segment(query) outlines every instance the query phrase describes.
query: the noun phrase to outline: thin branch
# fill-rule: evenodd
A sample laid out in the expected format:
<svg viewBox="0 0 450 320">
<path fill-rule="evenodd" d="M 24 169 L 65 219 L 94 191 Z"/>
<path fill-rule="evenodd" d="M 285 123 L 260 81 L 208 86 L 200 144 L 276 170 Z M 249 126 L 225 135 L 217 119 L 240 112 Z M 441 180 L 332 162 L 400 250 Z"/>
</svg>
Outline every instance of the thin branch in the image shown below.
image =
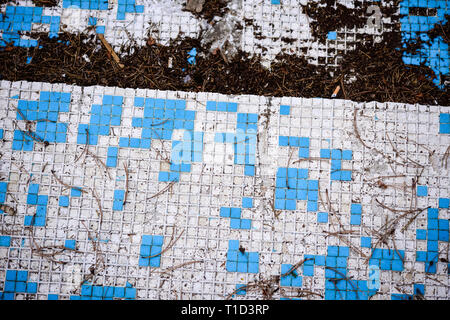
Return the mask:
<svg viewBox="0 0 450 320">
<path fill-rule="evenodd" d="M 166 192 L 168 190 L 174 185 L 176 181 L 171 181 L 169 184 L 160 191 L 149 198 L 146 199 L 149 200 L 153 198 L 157 197 L 162 194 Z"/>
<path fill-rule="evenodd" d="M 129 174 L 128 167 L 124 161 L 124 164 L 123 164 L 126 176 L 125 187 L 125 193 L 124 198 L 123 205 L 125 205 L 127 201 L 129 190 Z"/>
<path fill-rule="evenodd" d="M 67 184 L 68 183 L 64 183 L 61 179 L 57 177 L 54 170 L 51 170 L 51 172 L 54 177 L 58 182 L 64 186 L 69 189 L 74 189 L 78 190 L 83 193 L 87 193 L 86 191 L 79 187 L 72 186 Z"/>
<path fill-rule="evenodd" d="M 300 266 L 304 264 L 304 262 L 311 260 L 315 260 L 312 258 L 307 258 L 298 262 L 289 269 L 288 271 L 281 275 L 281 277 L 284 277 L 290 274 L 300 267 Z"/>
</svg>

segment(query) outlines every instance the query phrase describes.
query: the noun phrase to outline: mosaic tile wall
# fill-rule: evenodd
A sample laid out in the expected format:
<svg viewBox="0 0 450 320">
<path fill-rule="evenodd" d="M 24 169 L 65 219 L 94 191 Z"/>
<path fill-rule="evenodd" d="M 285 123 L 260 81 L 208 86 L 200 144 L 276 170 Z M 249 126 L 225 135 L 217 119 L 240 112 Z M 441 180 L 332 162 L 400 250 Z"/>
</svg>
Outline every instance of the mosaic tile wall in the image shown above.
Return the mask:
<svg viewBox="0 0 450 320">
<path fill-rule="evenodd" d="M 342 100 L 261 97 L 95 87 L 81 87 L 55 84 L 1 81 L 0 88 L 0 299 L 73 299 L 227 299 L 261 299 L 263 293 L 245 286 L 256 281 L 276 279 L 273 285 L 279 287 L 273 299 L 434 299 L 449 299 L 449 224 L 450 178 L 448 164 L 450 137 L 450 107 L 378 103 L 358 103 Z"/>
</svg>

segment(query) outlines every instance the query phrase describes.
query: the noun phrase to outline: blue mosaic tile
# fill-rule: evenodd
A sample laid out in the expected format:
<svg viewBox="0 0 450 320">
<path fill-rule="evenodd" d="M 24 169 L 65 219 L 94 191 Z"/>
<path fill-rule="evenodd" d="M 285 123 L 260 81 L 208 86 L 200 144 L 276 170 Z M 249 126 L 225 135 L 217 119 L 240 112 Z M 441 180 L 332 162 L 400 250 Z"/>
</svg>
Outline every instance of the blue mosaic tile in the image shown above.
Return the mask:
<svg viewBox="0 0 450 320">
<path fill-rule="evenodd" d="M 5 279 L 4 288 L 2 293 L 0 293 L 0 300 L 14 300 L 15 293 L 34 294 L 38 293 L 37 292 L 37 283 L 28 281 L 28 271 L 24 270 L 7 270 Z"/>
<path fill-rule="evenodd" d="M 443 89 L 444 85 L 441 81 L 443 75 L 448 75 L 450 62 L 448 51 L 448 44 L 439 36 L 433 39 L 429 38 L 427 32 L 437 25 L 447 23 L 445 15 L 450 14 L 450 7 L 447 6 L 447 0 L 422 1 L 412 0 L 404 0 L 399 3 L 399 8 L 400 12 L 403 16 L 400 18 L 403 46 L 406 47 L 406 43 L 416 41 L 419 39 L 429 42 L 422 43 L 419 49 L 415 53 L 403 52 L 403 63 L 411 65 L 419 65 L 423 64 L 427 66 L 433 71 L 436 77 L 432 80 L 439 88 Z M 427 16 L 416 15 L 410 9 L 412 8 L 431 8 L 435 9 L 436 14 L 431 14 Z"/>
<path fill-rule="evenodd" d="M 161 258 L 160 254 L 162 250 L 163 241 L 164 237 L 163 236 L 147 235 L 143 235 L 142 238 L 140 250 L 139 266 L 144 267 L 159 267 Z"/>
<path fill-rule="evenodd" d="M 136 297 L 136 288 L 133 288 L 129 283 L 124 287 L 105 286 L 93 285 L 89 283 L 81 285 L 81 294 L 78 296 L 74 295 L 70 296 L 70 300 L 115 300 L 119 299 L 124 300 L 134 300 Z"/>
<path fill-rule="evenodd" d="M 9 236 L 0 236 L 0 246 L 5 247 L 9 247 L 11 244 L 11 237 Z"/>
<path fill-rule="evenodd" d="M 0 182 L 0 204 L 3 204 L 6 200 L 6 196 L 8 184 L 7 182 Z M 0 214 L 2 214 L 5 212 L 2 210 L 0 210 Z"/>
<path fill-rule="evenodd" d="M 229 272 L 257 273 L 259 272 L 259 254 L 256 252 L 241 252 L 239 249 L 239 240 L 229 240 L 229 246 L 227 256 L 226 266 L 226 270 Z"/>
<path fill-rule="evenodd" d="M 307 200 L 307 211 L 317 211 L 318 191 L 318 180 L 308 180 L 308 169 L 284 168 L 278 168 L 276 180 L 275 199 L 275 209 L 280 210 L 295 210 L 296 206 L 297 200 Z"/>
<path fill-rule="evenodd" d="M 280 115 L 289 115 L 290 113 L 290 109 L 292 108 L 288 105 L 281 105 L 280 108 Z"/>
<path fill-rule="evenodd" d="M 99 135 L 108 136 L 110 133 L 111 126 L 119 126 L 121 123 L 122 109 L 123 97 L 119 96 L 103 95 L 103 105 L 92 105 L 91 110 L 90 124 L 79 124 L 78 129 L 77 143 L 82 144 L 97 145 Z"/>
<path fill-rule="evenodd" d="M 440 122 L 439 133 L 444 134 L 450 134 L 450 113 L 441 113 L 439 118 Z"/>
<path fill-rule="evenodd" d="M 60 30 L 60 16 L 43 16 L 43 7 L 11 6 L 7 5 L 5 11 L 5 13 L 0 16 L 0 32 L 2 32 L 2 39 L 0 39 L 0 47 L 5 47 L 9 44 L 19 47 L 38 47 L 38 41 L 34 39 L 28 39 L 22 36 L 23 33 L 32 31 L 32 24 L 49 24 L 49 38 L 57 37 Z"/>
<path fill-rule="evenodd" d="M 295 270 L 284 276 L 283 275 L 289 272 L 293 266 L 289 264 L 282 264 L 281 267 L 281 273 L 280 282 L 280 286 L 284 286 L 301 287 L 302 285 L 302 277 L 298 275 L 297 271 Z"/>
<path fill-rule="evenodd" d="M 24 225 L 27 226 L 31 226 L 44 227 L 46 223 L 46 219 L 48 199 L 48 195 L 39 195 L 39 184 L 30 184 L 28 189 L 27 202 L 28 205 L 36 206 L 36 214 L 32 216 L 28 215 L 25 216 Z"/>
<path fill-rule="evenodd" d="M 125 195 L 125 191 L 123 190 L 115 190 L 114 193 L 113 206 L 113 210 L 116 211 L 121 211 L 123 210 Z"/>
</svg>

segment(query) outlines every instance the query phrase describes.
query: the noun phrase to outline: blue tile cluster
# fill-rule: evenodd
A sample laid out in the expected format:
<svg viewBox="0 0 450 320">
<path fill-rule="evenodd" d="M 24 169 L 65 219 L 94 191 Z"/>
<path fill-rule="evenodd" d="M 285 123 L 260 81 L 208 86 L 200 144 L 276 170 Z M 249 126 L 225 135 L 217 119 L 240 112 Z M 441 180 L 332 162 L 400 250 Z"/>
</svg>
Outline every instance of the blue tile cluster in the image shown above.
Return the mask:
<svg viewBox="0 0 450 320">
<path fill-rule="evenodd" d="M 0 292 L 0 300 L 14 300 L 15 293 L 36 294 L 37 292 L 37 282 L 28 282 L 28 271 L 24 270 L 6 270 L 6 277 L 3 292 Z"/>
<path fill-rule="evenodd" d="M 14 150 L 33 151 L 34 142 L 33 139 L 26 134 L 22 131 L 18 130 L 14 130 L 14 132 L 12 148 Z"/>
<path fill-rule="evenodd" d="M 346 181 L 351 181 L 352 172 L 349 170 L 342 170 L 342 160 L 352 160 L 352 150 L 330 149 L 320 149 L 320 157 L 326 159 L 331 159 L 331 171 L 330 176 L 331 180 Z"/>
<path fill-rule="evenodd" d="M 314 276 L 314 265 L 321 266 L 325 266 L 325 300 L 366 300 L 377 291 L 368 289 L 368 282 L 365 280 L 357 280 L 347 279 L 347 262 L 350 251 L 349 247 L 339 246 L 328 246 L 326 256 L 320 255 L 304 255 L 305 261 L 303 264 L 303 276 Z"/>
<path fill-rule="evenodd" d="M 349 255 L 349 247 L 331 246 L 327 248 L 327 256 L 319 255 L 304 255 L 305 261 L 303 264 L 303 276 L 314 276 L 314 265 L 330 267 L 343 274 L 346 274 L 347 263 L 347 259 Z M 325 275 L 326 278 L 333 278 L 339 274 L 334 271 L 326 268 Z"/>
<path fill-rule="evenodd" d="M 234 143 L 234 164 L 244 165 L 244 174 L 247 176 L 254 176 L 255 174 L 256 151 L 257 135 L 257 129 L 258 115 L 253 113 L 237 113 L 237 121 L 236 134 L 230 133 L 216 133 L 215 138 L 216 143 Z"/>
<path fill-rule="evenodd" d="M 280 115 L 289 115 L 290 113 L 291 106 L 289 105 L 280 105 Z"/>
<path fill-rule="evenodd" d="M 97 145 L 99 135 L 108 136 L 110 133 L 110 126 L 120 126 L 121 122 L 123 98 L 122 96 L 103 95 L 102 105 L 93 104 L 91 109 L 90 124 L 79 124 L 78 129 L 77 143 L 82 144 Z M 89 142 L 87 140 L 89 136 Z"/>
<path fill-rule="evenodd" d="M 427 213 L 427 230 L 418 229 L 415 236 L 420 240 L 427 240 L 427 251 L 416 251 L 416 261 L 425 262 L 425 273 L 436 273 L 437 267 L 437 263 L 439 259 L 439 241 L 449 241 L 449 219 L 438 219 L 439 209 L 435 208 L 428 208 Z M 448 209 L 449 203 L 447 198 L 441 198 L 439 201 L 439 207 L 443 209 Z"/>
<path fill-rule="evenodd" d="M 242 209 L 237 207 L 220 207 L 220 217 L 226 218 L 230 218 L 230 229 L 251 229 L 251 219 L 242 219 L 241 217 Z M 242 208 L 251 208 L 253 205 L 253 199 L 244 197 L 242 200 Z"/>
<path fill-rule="evenodd" d="M 340 276 L 333 280 L 327 279 L 325 285 L 325 300 L 367 300 L 376 293 L 376 291 L 368 288 L 368 282 L 365 280 L 355 280 L 343 278 L 344 277 Z"/>
<path fill-rule="evenodd" d="M 122 211 L 123 209 L 124 202 L 125 192 L 124 190 L 115 190 L 114 193 L 113 206 L 113 210 L 116 211 Z"/>
<path fill-rule="evenodd" d="M 368 289 L 367 281 L 363 280 L 358 280 L 346 279 L 341 276 L 331 281 L 327 278 L 325 285 L 325 300 L 368 300 L 371 295 L 375 294 L 373 290 Z"/>
<path fill-rule="evenodd" d="M 142 238 L 140 250 L 139 266 L 148 267 L 148 266 L 153 267 L 159 267 L 161 258 L 160 254 L 162 250 L 163 242 L 164 237 L 155 235 L 143 235 Z"/>
<path fill-rule="evenodd" d="M 30 215 L 25 216 L 24 225 L 27 226 L 37 226 L 41 227 L 45 226 L 46 222 L 46 218 L 48 199 L 48 195 L 39 195 L 39 184 L 30 184 L 28 189 L 27 202 L 28 205 L 35 205 L 37 206 L 36 210 L 36 214 L 33 216 L 28 216 Z"/>
<path fill-rule="evenodd" d="M 143 13 L 144 11 L 144 6 L 142 5 L 137 5 L 135 4 L 135 0 L 118 0 L 118 6 L 117 17 L 116 15 L 117 20 L 125 20 L 125 14 L 128 13 Z"/>
<path fill-rule="evenodd" d="M 109 167 L 117 167 L 118 151 L 118 147 L 113 147 L 109 146 L 107 152 L 107 157 L 106 166 Z"/>
<path fill-rule="evenodd" d="M 251 220 L 249 219 L 241 219 L 241 208 L 227 207 L 221 207 L 220 210 L 220 217 L 229 218 L 230 218 L 230 228 L 233 229 L 250 229 L 251 227 Z"/>
<path fill-rule="evenodd" d="M 49 24 L 49 38 L 57 37 L 60 27 L 60 16 L 43 16 L 43 7 L 7 6 L 4 14 L 0 15 L 0 30 L 2 33 L 2 39 L 0 39 L 0 47 L 5 47 L 9 44 L 19 47 L 38 47 L 38 40 L 30 39 L 25 39 L 20 36 L 25 32 L 30 32 L 32 28 L 32 24 L 40 23 L 43 24 Z"/>
<path fill-rule="evenodd" d="M 237 124 L 235 150 L 235 155 L 234 159 L 236 164 L 244 164 L 244 174 L 248 176 L 255 176 L 256 151 L 257 135 L 257 130 L 258 114 L 250 113 L 237 113 Z"/>
<path fill-rule="evenodd" d="M 182 129 L 190 131 L 194 130 L 195 111 L 186 110 L 186 100 L 159 99 L 136 97 L 134 101 L 134 107 L 144 107 L 144 116 L 141 118 L 135 116 L 132 120 L 132 126 L 136 128 L 142 128 L 141 139 L 137 138 L 120 138 L 119 145 L 121 147 L 144 148 L 149 149 L 151 145 L 151 139 L 168 140 L 172 140 L 172 134 L 174 129 Z"/>
<path fill-rule="evenodd" d="M 47 296 L 47 300 L 59 300 L 59 296 L 56 294 L 48 294 Z"/>
<path fill-rule="evenodd" d="M 280 286 L 301 287 L 302 285 L 302 277 L 297 274 L 299 273 L 295 270 L 284 276 L 280 276 Z M 282 264 L 281 267 L 281 275 L 285 274 L 290 271 L 293 266 L 294 265 L 288 264 Z"/>
<path fill-rule="evenodd" d="M 437 25 L 441 24 L 445 25 L 447 22 L 445 15 L 450 14 L 450 8 L 447 4 L 447 0 L 404 0 L 399 3 L 400 14 L 403 15 L 400 19 L 403 45 L 405 47 L 407 42 L 414 42 L 419 39 L 423 41 L 432 41 L 431 44 L 423 43 L 416 53 L 403 52 L 403 60 L 405 64 L 416 65 L 424 64 L 433 70 L 436 76 L 433 81 L 439 88 L 443 89 L 444 85 L 441 81 L 443 75 L 449 75 L 450 58 L 448 54 L 449 50 L 448 45 L 441 36 L 432 39 L 428 36 L 427 32 Z M 426 8 L 434 10 L 436 14 L 430 14 L 427 16 L 414 15 L 410 10 L 412 8 Z"/>
<path fill-rule="evenodd" d="M 63 8 L 74 8 L 90 10 L 108 10 L 108 0 L 63 0 Z"/>
<path fill-rule="evenodd" d="M 281 4 L 280 0 L 271 0 L 271 4 L 276 5 L 280 5 Z"/>
<path fill-rule="evenodd" d="M 108 10 L 108 0 L 63 0 L 63 8 L 73 8 L 93 10 Z M 126 13 L 144 13 L 144 5 L 136 5 L 136 0 L 118 0 L 118 7 L 116 17 L 117 20 L 125 20 Z"/>
<path fill-rule="evenodd" d="M 5 247 L 10 247 L 11 245 L 11 237 L 9 236 L 0 236 L 0 246 Z"/>
<path fill-rule="evenodd" d="M 366 280 L 357 280 L 347 279 L 347 262 L 350 251 L 349 247 L 339 246 L 328 246 L 326 256 L 322 255 L 304 255 L 305 260 L 302 267 L 303 269 L 303 276 L 314 276 L 314 266 L 325 266 L 325 300 L 366 300 L 376 292 L 368 289 L 368 285 Z"/>
<path fill-rule="evenodd" d="M 71 97 L 71 93 L 57 92 L 41 91 L 39 101 L 18 100 L 16 119 L 21 120 L 37 121 L 36 132 L 31 133 L 38 141 L 46 141 L 52 143 L 62 143 L 66 142 L 67 130 L 67 123 L 58 122 L 58 117 L 60 112 L 69 112 Z M 23 132 L 15 129 L 14 134 L 12 149 L 17 150 L 32 151 L 34 143 L 33 139 Z"/>
<path fill-rule="evenodd" d="M 369 265 L 376 266 L 382 270 L 399 271 L 403 271 L 404 267 L 403 265 L 403 261 L 405 254 L 404 250 L 398 250 L 398 252 L 395 250 L 374 248 L 372 254 L 371 258 L 369 261 Z"/>
<path fill-rule="evenodd" d="M 351 209 L 350 214 L 351 212 L 350 220 L 350 224 L 353 225 L 361 225 L 361 220 L 362 208 L 361 204 L 352 203 L 351 205 Z"/>
<path fill-rule="evenodd" d="M 239 240 L 229 240 L 229 246 L 227 254 L 226 269 L 229 272 L 257 273 L 259 272 L 259 252 L 246 252 L 248 251 L 241 252 L 239 249 Z"/>
<path fill-rule="evenodd" d="M 216 101 L 207 101 L 206 108 L 207 111 L 211 111 L 230 112 L 237 112 L 238 106 L 238 104 L 237 103 Z"/>
<path fill-rule="evenodd" d="M 81 287 L 81 295 L 77 296 L 74 295 L 70 296 L 70 300 L 111 300 L 115 299 L 134 300 L 136 297 L 136 288 L 133 288 L 131 284 L 127 283 L 125 287 L 103 286 L 94 285 L 90 284 L 83 284 Z"/>
<path fill-rule="evenodd" d="M 4 137 L 4 129 L 0 129 L 0 139 L 3 139 Z"/>
<path fill-rule="evenodd" d="M 450 113 L 441 113 L 439 118 L 440 126 L 439 133 L 444 134 L 450 134 Z"/>
<path fill-rule="evenodd" d="M 310 150 L 310 139 L 306 137 L 283 136 L 279 136 L 279 145 L 282 146 L 286 146 L 297 147 L 299 148 L 299 152 L 298 154 L 299 158 L 309 158 Z"/>
<path fill-rule="evenodd" d="M 6 200 L 6 196 L 8 183 L 6 182 L 0 182 L 0 204 L 3 204 Z M 2 214 L 5 212 L 2 210 L 0 210 L 0 214 Z"/>
<path fill-rule="evenodd" d="M 318 205 L 318 190 L 319 184 L 318 180 L 308 180 L 308 169 L 286 168 L 280 167 L 282 168 L 278 168 L 276 179 L 275 200 L 275 209 L 280 210 L 295 210 L 296 206 L 297 200 L 307 200 L 307 211 L 312 212 L 317 211 Z"/>
<path fill-rule="evenodd" d="M 158 176 L 158 181 L 163 182 L 178 182 L 180 177 L 180 173 L 178 172 L 173 172 L 161 171 Z"/>
</svg>

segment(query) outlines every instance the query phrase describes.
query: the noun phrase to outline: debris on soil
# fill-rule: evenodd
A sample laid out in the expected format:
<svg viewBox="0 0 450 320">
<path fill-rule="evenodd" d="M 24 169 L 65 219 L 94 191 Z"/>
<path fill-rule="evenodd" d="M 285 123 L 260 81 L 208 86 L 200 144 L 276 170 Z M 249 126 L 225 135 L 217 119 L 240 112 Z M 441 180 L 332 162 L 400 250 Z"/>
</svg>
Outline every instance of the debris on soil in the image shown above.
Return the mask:
<svg viewBox="0 0 450 320">
<path fill-rule="evenodd" d="M 355 50 L 342 55 L 341 66 L 333 70 L 322 65 L 309 64 L 306 58 L 295 55 L 279 54 L 268 69 L 263 67 L 260 56 L 253 56 L 238 50 L 235 56 L 227 62 L 221 54 L 207 54 L 209 49 L 201 44 L 201 39 L 186 38 L 173 40 L 169 45 L 165 46 L 155 43 L 141 47 L 122 46 L 117 52 L 121 52 L 120 62 L 125 66 L 119 73 L 116 63 L 108 57 L 108 52 L 94 35 L 62 33 L 59 37 L 51 39 L 44 33 L 32 36 L 39 39 L 39 46 L 34 48 L 8 47 L 8 50 L 0 50 L 0 79 L 15 81 L 24 80 L 74 84 L 82 86 L 98 85 L 128 88 L 143 88 L 165 90 L 206 91 L 227 94 L 251 94 L 269 96 L 324 97 L 329 98 L 339 84 L 341 88 L 336 97 L 350 99 L 356 101 L 390 101 L 394 102 L 449 105 L 449 90 L 439 90 L 432 81 L 434 74 L 432 70 L 425 66 L 404 65 L 402 58 L 403 52 L 411 49 L 402 47 L 401 35 L 397 32 L 383 34 L 382 41 L 375 44 L 370 36 L 358 43 Z M 189 65 L 185 54 L 195 47 L 198 54 L 195 65 Z M 187 73 L 192 77 L 191 81 L 185 82 Z M 29 64 L 25 63 L 30 55 L 33 59 Z"/>
<path fill-rule="evenodd" d="M 355 9 L 352 9 L 337 3 L 335 7 L 335 0 L 327 0 L 320 2 L 308 2 L 307 6 L 302 6 L 304 12 L 312 19 L 310 27 L 311 27 L 312 36 L 318 39 L 321 43 L 325 43 L 328 31 L 335 31 L 345 27 L 351 28 L 354 27 L 362 27 L 367 22 L 363 15 L 364 14 L 363 10 L 357 8 L 357 0 L 355 3 Z"/>
<path fill-rule="evenodd" d="M 104 37 L 103 34 L 97 34 L 98 38 L 100 39 L 102 43 L 105 47 L 108 52 L 109 56 L 112 57 L 117 64 L 120 68 L 124 68 L 124 65 L 120 63 L 120 59 L 112 48 L 111 46 Z"/>
<path fill-rule="evenodd" d="M 243 28 L 240 20 L 235 14 L 228 14 L 226 18 L 222 19 L 211 26 L 200 36 L 203 47 L 208 48 L 210 52 L 219 51 L 223 58 L 227 62 L 235 57 L 241 47 L 242 33 Z"/>
<path fill-rule="evenodd" d="M 308 5 L 301 6 L 306 15 L 312 19 L 310 27 L 311 27 L 312 36 L 317 39 L 322 43 L 325 43 L 328 32 L 343 29 L 345 26 L 347 29 L 362 28 L 368 21 L 367 10 L 372 3 L 364 1 L 354 1 L 354 8 L 349 8 L 336 2 L 336 0 L 323 0 L 319 2 L 308 2 Z M 396 5 L 383 6 L 382 3 L 377 3 L 380 13 L 385 17 L 394 17 L 397 9 Z"/>
</svg>

